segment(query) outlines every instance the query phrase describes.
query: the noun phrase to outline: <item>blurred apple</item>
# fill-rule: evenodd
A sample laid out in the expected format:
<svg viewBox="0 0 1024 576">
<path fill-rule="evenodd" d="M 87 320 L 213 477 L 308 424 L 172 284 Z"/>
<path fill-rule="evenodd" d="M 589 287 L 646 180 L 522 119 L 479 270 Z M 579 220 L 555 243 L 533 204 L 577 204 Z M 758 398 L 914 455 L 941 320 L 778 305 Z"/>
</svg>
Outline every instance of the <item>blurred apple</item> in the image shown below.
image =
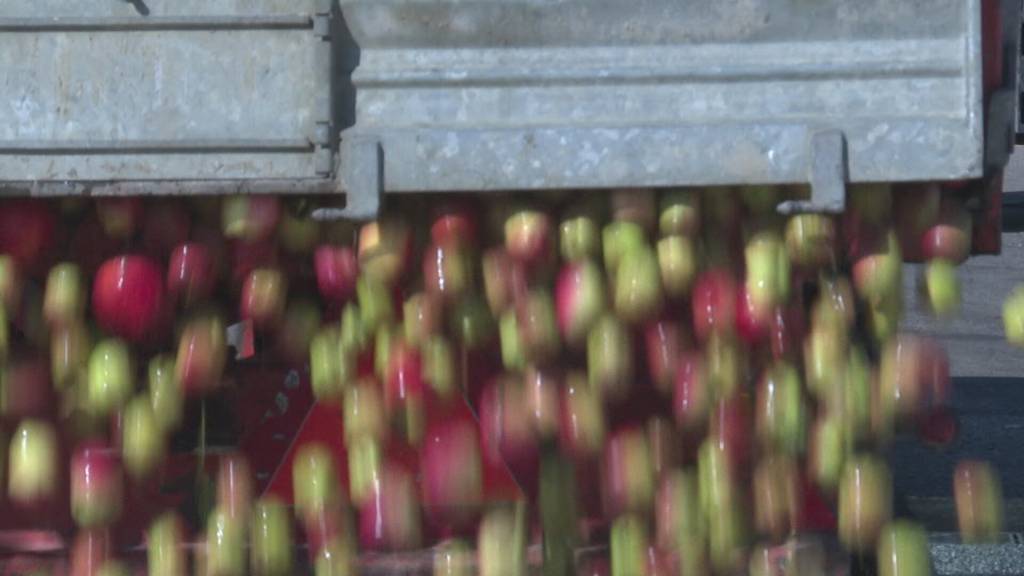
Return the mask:
<svg viewBox="0 0 1024 576">
<path fill-rule="evenodd" d="M 387 431 L 382 394 L 377 383 L 370 379 L 362 379 L 346 390 L 344 396 L 344 430 L 346 442 L 362 437 L 368 437 L 378 440 L 385 440 Z"/>
<path fill-rule="evenodd" d="M 657 253 L 661 282 L 666 295 L 671 299 L 678 299 L 689 293 L 697 273 L 699 257 L 693 242 L 689 237 L 678 235 L 664 237 L 657 242 Z"/>
<path fill-rule="evenodd" d="M 77 449 L 71 461 L 71 507 L 72 515 L 77 525 L 84 528 L 108 526 L 120 515 L 123 496 L 121 473 L 114 450 L 97 443 L 87 443 Z"/>
<path fill-rule="evenodd" d="M 842 277 L 829 278 L 824 276 L 819 282 L 819 294 L 813 305 L 812 312 L 812 323 L 816 326 L 832 325 L 851 327 L 855 324 L 856 317 L 856 305 L 852 289 L 848 281 Z"/>
<path fill-rule="evenodd" d="M 310 380 L 314 395 L 318 400 L 326 402 L 336 402 L 340 400 L 341 396 L 355 371 L 355 358 L 353 353 L 344 346 L 340 345 L 339 333 L 334 326 L 326 326 L 316 332 L 310 344 Z"/>
<path fill-rule="evenodd" d="M 411 233 L 407 224 L 398 217 L 384 217 L 378 220 L 363 225 L 359 232 L 358 251 L 358 263 L 360 272 L 369 279 L 386 287 L 393 286 L 408 269 L 411 244 Z"/>
<path fill-rule="evenodd" d="M 1024 286 L 1018 286 L 1005 301 L 1002 308 L 1003 321 L 1005 336 L 1008 342 L 1013 345 L 1019 347 L 1024 347 Z"/>
<path fill-rule="evenodd" d="M 932 572 L 932 557 L 927 534 L 923 527 L 913 522 L 906 520 L 897 520 L 887 524 L 881 532 L 877 546 L 878 569 L 877 574 L 881 576 L 930 576 Z"/>
<path fill-rule="evenodd" d="M 188 573 L 187 568 L 186 551 L 184 543 L 183 526 L 181 519 L 172 512 L 167 512 L 155 519 L 149 527 L 146 538 L 147 542 L 148 572 L 149 576 L 184 576 Z"/>
<path fill-rule="evenodd" d="M 584 200 L 570 207 L 562 217 L 560 225 L 560 250 L 562 258 L 569 263 L 598 256 L 600 245 L 600 210 L 595 203 Z"/>
<path fill-rule="evenodd" d="M 523 349 L 522 336 L 517 315 L 514 310 L 509 309 L 500 315 L 499 322 L 499 342 L 501 353 L 502 365 L 506 370 L 516 372 L 520 371 L 526 366 L 526 360 Z"/>
<path fill-rule="evenodd" d="M 243 285 L 241 295 L 239 312 L 242 319 L 251 319 L 258 328 L 268 328 L 277 324 L 284 312 L 287 295 L 287 281 L 284 275 L 278 268 L 258 268 L 250 272 Z"/>
<path fill-rule="evenodd" d="M 882 350 L 880 365 L 880 408 L 887 417 L 895 418 L 897 422 L 911 422 L 933 405 L 944 405 L 950 396 L 950 382 L 948 358 L 939 344 L 913 336 L 900 336 L 888 342 Z"/>
<path fill-rule="evenodd" d="M 147 255 L 155 259 L 164 259 L 175 247 L 187 242 L 190 234 L 191 224 L 191 217 L 183 203 L 176 199 L 169 199 L 165 201 L 147 201 L 142 227 L 142 244 Z"/>
<path fill-rule="evenodd" d="M 354 573 L 357 562 L 354 546 L 348 542 L 347 538 L 341 537 L 335 537 L 325 543 L 316 553 L 314 559 L 314 576 L 348 576 Z"/>
<path fill-rule="evenodd" d="M 23 288 L 22 280 L 17 261 L 9 254 L 0 253 L 0 308 L 4 308 L 0 312 L 5 312 L 10 316 L 14 316 L 20 308 L 22 290 Z"/>
<path fill-rule="evenodd" d="M 622 399 L 628 393 L 633 377 L 633 348 L 631 338 L 627 329 L 616 317 L 606 314 L 593 327 L 587 337 L 587 362 L 589 383 L 607 400 L 612 401 Z"/>
<path fill-rule="evenodd" d="M 176 430 L 182 419 L 184 407 L 184 391 L 179 385 L 175 377 L 175 359 L 169 355 L 157 355 L 150 360 L 147 371 L 149 399 L 158 427 L 163 434 L 169 434 Z"/>
<path fill-rule="evenodd" d="M 386 287 L 367 276 L 360 276 L 357 282 L 357 291 L 359 318 L 366 336 L 371 337 L 383 326 L 391 323 L 395 317 L 394 303 L 390 294 Z"/>
<path fill-rule="evenodd" d="M 901 251 L 906 261 L 920 261 L 922 248 L 921 239 L 924 233 L 935 224 L 939 216 L 942 193 L 940 186 L 935 182 L 908 185 L 893 191 L 893 208 L 894 224 L 900 240 Z"/>
<path fill-rule="evenodd" d="M 954 314 L 960 307 L 961 297 L 960 284 L 955 265 L 948 260 L 940 259 L 932 259 L 926 264 L 924 272 L 924 292 L 929 308 L 933 314 L 939 317 L 948 317 Z"/>
<path fill-rule="evenodd" d="M 472 204 L 468 202 L 457 201 L 445 202 L 434 210 L 434 215 L 430 230 L 430 236 L 433 243 L 441 246 L 460 245 L 467 247 L 471 247 L 475 245 L 477 238 L 477 215 Z"/>
<path fill-rule="evenodd" d="M 448 317 L 449 329 L 464 347 L 471 350 L 479 348 L 492 341 L 495 333 L 495 321 L 486 303 L 476 295 L 470 295 L 455 304 Z M 557 332 L 558 328 L 552 328 Z"/>
<path fill-rule="evenodd" d="M 246 574 L 244 544 L 245 534 L 243 520 L 233 517 L 220 507 L 216 507 L 210 514 L 207 520 L 205 553 L 206 573 L 210 576 L 241 576 Z"/>
<path fill-rule="evenodd" d="M 115 339 L 107 339 L 98 343 L 93 349 L 89 359 L 87 392 L 85 400 L 87 409 L 95 415 L 104 416 L 118 409 L 130 396 L 134 387 L 133 367 L 129 350 L 123 341 Z"/>
<path fill-rule="evenodd" d="M 701 507 L 707 521 L 709 557 L 713 568 L 720 573 L 736 573 L 743 562 L 747 512 L 742 507 L 740 492 L 734 473 L 729 461 L 728 449 L 712 438 L 702 443 L 698 453 L 698 467 Z"/>
<path fill-rule="evenodd" d="M 848 449 L 850 443 L 843 425 L 843 421 L 836 415 L 825 413 L 818 417 L 811 429 L 807 460 L 810 477 L 825 494 L 833 495 L 838 488 Z"/>
<path fill-rule="evenodd" d="M 605 298 L 604 282 L 599 267 L 592 261 L 585 258 L 564 265 L 558 276 L 556 287 L 556 301 L 558 324 L 562 337 L 569 346 L 575 348 L 583 344 L 589 331 L 605 309 L 607 305 Z"/>
<path fill-rule="evenodd" d="M 848 195 L 849 206 L 846 213 L 870 223 L 884 223 L 889 220 L 892 209 L 892 193 L 890 184 L 878 183 L 858 184 L 849 186 Z"/>
<path fill-rule="evenodd" d="M 754 525 L 759 532 L 773 541 L 778 542 L 798 528 L 798 516 L 801 508 L 799 479 L 797 464 L 790 456 L 770 455 L 760 460 L 754 470 L 753 483 Z"/>
<path fill-rule="evenodd" d="M 559 391 L 562 387 L 562 380 L 561 373 L 555 368 L 540 368 L 535 365 L 529 365 L 523 373 L 523 383 L 526 403 L 530 421 L 538 438 L 544 441 L 554 437 L 558 430 L 559 406 Z"/>
<path fill-rule="evenodd" d="M 513 509 L 495 508 L 487 512 L 479 526 L 477 540 L 477 565 L 480 576 L 521 576 L 527 573 L 525 504 L 518 501 Z"/>
<path fill-rule="evenodd" d="M 732 277 L 728 272 L 721 270 L 709 270 L 699 276 L 694 286 L 692 296 L 692 310 L 694 326 L 694 332 L 701 341 L 706 341 L 713 332 L 728 334 L 732 333 L 735 328 L 737 294 L 738 290 Z"/>
<path fill-rule="evenodd" d="M 956 264 L 964 262 L 970 254 L 971 248 L 973 223 L 971 214 L 960 200 L 950 196 L 946 196 L 942 200 L 940 210 L 935 224 L 928 228 L 921 237 L 922 256 L 927 260 L 941 258 Z"/>
<path fill-rule="evenodd" d="M 71 324 L 81 317 L 84 306 L 84 291 L 81 273 L 77 265 L 65 261 L 52 267 L 47 278 L 43 307 L 43 316 L 51 327 Z"/>
<path fill-rule="evenodd" d="M 266 240 L 272 236 L 277 226 L 281 216 L 280 200 L 276 196 L 262 195 L 227 196 L 223 201 L 222 208 L 222 230 L 225 237 L 247 241 L 255 241 Z"/>
<path fill-rule="evenodd" d="M 615 432 L 605 448 L 603 485 L 606 514 L 611 518 L 626 513 L 646 513 L 652 505 L 655 487 L 654 471 L 652 465 L 650 450 L 646 435 L 640 429 L 629 428 Z"/>
<path fill-rule="evenodd" d="M 488 382 L 481 393 L 478 410 L 481 444 L 486 461 L 491 465 L 507 465 L 514 475 L 515 473 L 521 482 L 532 480 L 537 470 L 539 450 L 538 441 L 530 418 L 528 401 L 522 382 L 508 375 L 502 375 Z"/>
<path fill-rule="evenodd" d="M 602 244 L 605 269 L 611 278 L 615 278 L 619 264 L 623 259 L 626 253 L 636 248 L 645 246 L 647 242 L 645 230 L 635 222 L 625 221 L 613 221 L 606 225 L 602 232 Z"/>
<path fill-rule="evenodd" d="M 423 292 L 416 292 L 407 298 L 403 306 L 402 318 L 404 339 L 411 345 L 416 346 L 421 345 L 428 339 L 438 334 L 441 328 L 443 315 L 442 310 L 442 302 L 436 296 Z"/>
<path fill-rule="evenodd" d="M 100 568 L 96 576 L 129 576 L 130 574 L 127 567 L 124 563 L 114 560 L 106 560 Z"/>
<path fill-rule="evenodd" d="M 229 454 L 222 457 L 219 463 L 217 481 L 217 504 L 230 518 L 245 522 L 249 519 L 251 504 L 253 496 L 252 474 L 248 463 L 244 457 L 238 454 Z"/>
<path fill-rule="evenodd" d="M 342 310 L 339 337 L 339 342 L 341 346 L 356 353 L 360 353 L 364 351 L 369 342 L 369 338 L 371 333 L 366 324 L 363 322 L 362 313 L 357 304 L 349 302 Z"/>
<path fill-rule="evenodd" d="M 661 195 L 660 204 L 659 229 L 663 236 L 677 235 L 689 237 L 694 237 L 700 230 L 701 217 L 700 210 L 700 195 L 696 190 L 678 189 L 665 192 Z"/>
<path fill-rule="evenodd" d="M 550 292 L 544 289 L 533 289 L 527 295 L 520 306 L 516 308 L 516 317 L 519 329 L 524 357 L 531 362 L 544 362 L 555 358 L 559 351 L 561 346 L 554 302 Z"/>
<path fill-rule="evenodd" d="M 48 201 L 33 199 L 5 199 L 3 208 L 0 212 L 0 298 L 7 304 L 9 314 L 16 305 L 18 292 L 10 290 L 18 285 L 3 269 L 11 267 L 2 265 L 2 256 L 6 254 L 22 273 L 31 274 L 37 271 L 46 261 L 58 237 L 57 232 L 56 212 Z"/>
<path fill-rule="evenodd" d="M 684 345 L 687 344 L 685 335 L 680 325 L 664 316 L 646 324 L 644 328 L 645 352 L 648 374 L 658 390 L 664 393 L 671 393 L 676 377 L 676 372 Z"/>
<path fill-rule="evenodd" d="M 684 431 L 691 432 L 701 429 L 707 422 L 710 409 L 710 393 L 704 367 L 703 355 L 695 352 L 685 352 L 680 356 L 678 366 L 675 373 L 673 409 L 676 422 Z"/>
<path fill-rule="evenodd" d="M 767 316 L 774 307 L 783 303 L 788 298 L 790 290 L 790 276 L 789 261 L 781 238 L 773 231 L 763 231 L 755 234 L 747 242 L 745 249 L 746 274 L 745 287 L 755 316 Z"/>
<path fill-rule="evenodd" d="M 962 541 L 966 543 L 996 542 L 1003 530 L 1004 503 L 999 475 L 992 465 L 985 461 L 966 460 L 958 463 L 954 475 L 954 491 L 957 513 L 958 525 Z"/>
<path fill-rule="evenodd" d="M 281 245 L 286 252 L 293 254 L 305 254 L 311 252 L 318 241 L 320 236 L 320 224 L 316 220 L 293 213 L 288 210 L 284 210 L 280 220 L 278 235 Z"/>
<path fill-rule="evenodd" d="M 69 564 L 70 576 L 95 576 L 99 574 L 100 567 L 106 563 L 110 555 L 111 538 L 108 529 L 85 529 L 75 534 L 70 553 Z"/>
<path fill-rule="evenodd" d="M 177 246 L 170 252 L 167 277 L 167 287 L 168 293 L 173 300 L 180 302 L 183 306 L 188 307 L 208 299 L 213 291 L 217 276 L 214 258 L 209 247 L 205 244 L 200 242 L 188 242 Z"/>
<path fill-rule="evenodd" d="M 92 296 L 92 313 L 102 328 L 115 335 L 133 342 L 151 338 L 159 324 L 164 304 L 163 276 L 158 267 L 149 259 L 139 256 L 118 256 L 103 263 L 94 277 Z"/>
<path fill-rule="evenodd" d="M 424 378 L 437 397 L 443 401 L 451 400 L 456 397 L 459 390 L 459 385 L 457 381 L 457 371 L 455 355 L 450 343 L 443 335 L 431 335 L 421 346 L 422 351 Z"/>
<path fill-rule="evenodd" d="M 140 197 L 108 197 L 96 199 L 95 204 L 98 217 L 106 234 L 115 239 L 124 240 L 132 238 L 142 222 L 144 208 Z"/>
<path fill-rule="evenodd" d="M 648 576 L 647 565 L 648 561 L 649 539 L 646 522 L 640 515 L 626 514 L 615 519 L 611 526 L 610 542 L 611 576 Z"/>
<path fill-rule="evenodd" d="M 319 292 L 322 298 L 330 305 L 339 306 L 350 300 L 354 296 L 359 273 L 357 256 L 352 248 L 345 246 L 339 247 L 325 244 L 317 247 L 314 253 L 314 266 Z"/>
<path fill-rule="evenodd" d="M 415 445 L 421 440 L 425 421 L 424 393 L 425 389 L 422 358 L 418 350 L 400 341 L 391 352 L 386 372 L 384 391 L 384 407 L 392 423 L 396 424 L 406 440 Z"/>
<path fill-rule="evenodd" d="M 707 559 L 707 535 L 701 508 L 699 485 L 696 471 L 692 468 L 670 471 L 662 478 L 658 491 L 655 510 L 656 542 L 658 547 L 663 550 L 672 550 L 676 554 L 681 574 L 699 574 L 708 572 Z"/>
<path fill-rule="evenodd" d="M 383 459 L 381 441 L 377 438 L 370 435 L 354 435 L 346 438 L 346 447 L 348 466 L 348 487 L 350 499 L 358 508 L 367 504 L 369 499 L 374 496 L 374 487 L 380 480 L 383 470 Z"/>
<path fill-rule="evenodd" d="M 521 273 L 517 273 L 516 266 L 508 252 L 502 249 L 491 249 L 484 254 L 482 260 L 482 268 L 484 288 L 487 303 L 492 313 L 498 315 L 513 306 L 513 304 L 526 289 L 525 284 L 525 278 Z"/>
<path fill-rule="evenodd" d="M 757 387 L 755 427 L 762 449 L 768 452 L 776 452 L 792 455 L 802 454 L 806 444 L 808 415 L 799 374 L 794 367 L 784 362 L 779 362 L 766 369 Z"/>
<path fill-rule="evenodd" d="M 219 388 L 227 357 L 225 326 L 218 315 L 208 314 L 194 318 L 187 323 L 180 336 L 175 365 L 175 378 L 186 394 L 203 394 Z"/>
<path fill-rule="evenodd" d="M 887 465 L 876 457 L 868 455 L 858 455 L 849 460 L 844 467 L 839 486 L 838 525 L 838 533 L 841 542 L 847 550 L 856 553 L 868 552 L 873 548 L 885 524 L 892 518 L 892 480 Z"/>
<path fill-rule="evenodd" d="M 51 356 L 50 373 L 55 387 L 59 389 L 66 389 L 86 380 L 86 368 L 91 349 L 90 335 L 85 325 L 80 320 L 52 329 L 50 340 L 50 350 Z"/>
<path fill-rule="evenodd" d="M 123 410 L 121 426 L 121 448 L 124 467 L 129 476 L 136 480 L 148 478 L 164 459 L 165 449 L 165 439 L 148 397 L 140 395 L 132 399 Z"/>
<path fill-rule="evenodd" d="M 901 283 L 902 263 L 898 242 L 894 233 L 890 230 L 870 241 L 869 247 L 865 251 L 855 262 L 853 266 L 853 275 L 854 285 L 860 295 L 870 302 L 877 303 L 893 292 L 897 292 Z"/>
<path fill-rule="evenodd" d="M 473 550 L 465 543 L 458 540 L 445 540 L 434 548 L 433 559 L 432 576 L 473 576 Z"/>
<path fill-rule="evenodd" d="M 562 395 L 560 422 L 560 434 L 561 446 L 567 453 L 581 457 L 591 456 L 599 452 L 603 446 L 605 435 L 605 419 L 601 397 L 587 382 L 586 375 L 580 372 L 571 372 L 566 378 L 566 385 L 561 389 Z"/>
<path fill-rule="evenodd" d="M 258 500 L 254 506 L 250 523 L 250 566 L 255 576 L 287 576 L 293 573 L 292 543 L 292 532 L 288 509 L 285 504 L 274 496 L 268 496 Z"/>
<path fill-rule="evenodd" d="M 544 211 L 523 207 L 513 211 L 505 222 L 504 227 L 505 250 L 513 259 L 529 264 L 537 264 L 547 257 L 552 246 L 552 225 L 549 217 Z"/>
<path fill-rule="evenodd" d="M 663 301 L 659 264 L 656 254 L 649 246 L 644 245 L 626 249 L 616 270 L 613 289 L 614 295 L 613 301 L 616 314 L 626 323 L 635 324 L 651 319 L 660 311 Z"/>
<path fill-rule="evenodd" d="M 333 510 L 342 502 L 333 454 L 324 444 L 312 443 L 300 447 L 292 464 L 293 488 L 293 499 L 297 513 L 303 517 L 316 515 L 328 510 Z"/>
<path fill-rule="evenodd" d="M 786 249 L 791 262 L 797 267 L 811 269 L 823 267 L 835 262 L 836 258 L 835 253 L 836 233 L 834 220 L 828 215 L 809 213 L 790 216 L 785 229 L 785 239 Z"/>
<path fill-rule="evenodd" d="M 445 301 L 453 301 L 462 297 L 466 292 L 472 288 L 473 272 L 472 264 L 468 250 L 460 244 L 450 244 L 448 245 L 432 245 L 427 247 L 423 255 L 423 280 L 426 291 Z"/>
<path fill-rule="evenodd" d="M 48 500 L 54 496 L 57 488 L 59 466 L 58 461 L 58 449 L 56 433 L 50 423 L 40 420 L 23 420 L 12 435 L 9 452 L 8 475 L 8 495 L 14 503 L 23 506 L 32 506 Z"/>
<path fill-rule="evenodd" d="M 400 467 L 386 463 L 378 480 L 371 488 L 372 493 L 360 512 L 360 544 L 369 550 L 389 551 L 410 550 L 420 545 L 420 510 L 412 478 L 409 473 Z"/>
<path fill-rule="evenodd" d="M 473 520 L 483 499 L 483 474 L 480 442 L 476 427 L 468 421 L 455 420 L 435 423 L 427 432 L 423 444 L 420 448 L 421 500 L 425 514 L 430 521 L 439 526 L 463 527 Z"/>
<path fill-rule="evenodd" d="M 849 349 L 847 329 L 845 325 L 834 323 L 820 323 L 812 327 L 805 340 L 803 349 L 804 357 L 804 373 L 808 389 L 812 395 L 821 400 L 826 400 L 832 397 L 838 392 L 841 381 L 835 377 L 837 368 L 843 365 Z"/>
</svg>

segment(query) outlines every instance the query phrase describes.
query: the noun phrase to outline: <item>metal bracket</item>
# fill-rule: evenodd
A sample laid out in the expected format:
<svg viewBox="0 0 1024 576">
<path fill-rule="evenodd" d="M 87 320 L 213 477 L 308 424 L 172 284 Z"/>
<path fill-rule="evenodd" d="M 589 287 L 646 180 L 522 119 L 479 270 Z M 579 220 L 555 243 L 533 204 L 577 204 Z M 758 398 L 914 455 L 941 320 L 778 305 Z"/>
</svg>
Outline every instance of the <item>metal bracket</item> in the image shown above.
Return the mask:
<svg viewBox="0 0 1024 576">
<path fill-rule="evenodd" d="M 1009 88 L 1003 88 L 992 93 L 988 106 L 986 121 L 985 152 L 985 162 L 986 168 L 999 169 L 1006 165 L 1013 150 L 1015 138 L 1015 124 L 1014 117 L 1016 112 L 1015 91 Z"/>
<path fill-rule="evenodd" d="M 346 206 L 342 208 L 320 208 L 312 211 L 313 219 L 324 221 L 345 219 L 358 220 L 368 220 L 376 217 L 379 210 L 383 191 L 383 150 L 378 139 L 363 137 L 356 137 L 342 142 L 341 163 L 341 181 L 346 194 Z"/>
<path fill-rule="evenodd" d="M 840 129 L 831 129 L 812 133 L 810 140 L 810 160 L 808 172 L 808 180 L 811 186 L 811 200 L 793 200 L 780 203 L 777 209 L 780 214 L 788 214 L 808 212 L 842 213 L 845 209 L 847 173 L 847 158 L 845 137 Z"/>
</svg>

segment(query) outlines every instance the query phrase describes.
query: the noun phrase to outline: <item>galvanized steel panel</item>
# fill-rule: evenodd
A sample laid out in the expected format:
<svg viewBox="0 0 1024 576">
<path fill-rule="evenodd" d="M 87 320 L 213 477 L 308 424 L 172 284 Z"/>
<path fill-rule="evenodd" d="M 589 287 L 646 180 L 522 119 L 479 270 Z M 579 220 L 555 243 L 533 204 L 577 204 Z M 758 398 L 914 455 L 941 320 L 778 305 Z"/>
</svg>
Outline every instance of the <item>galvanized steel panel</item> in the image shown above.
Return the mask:
<svg viewBox="0 0 1024 576">
<path fill-rule="evenodd" d="M 341 0 L 345 19 L 362 52 L 353 79 L 356 90 L 356 123 L 342 137 L 380 143 L 384 191 L 495 190 L 809 182 L 816 134 L 837 129 L 843 134 L 850 181 L 895 181 L 978 177 L 983 170 L 980 18 L 979 0 L 629 0 Z M 342 171 L 347 184 L 353 166 L 342 147 Z"/>
<path fill-rule="evenodd" d="M 0 172 L 0 181 L 37 182 L 310 179 L 329 176 L 334 162 L 324 162 L 331 118 L 331 52 L 316 16 L 325 4 L 314 0 L 207 1 L 191 0 L 100 1 L 52 0 L 6 0 L 0 4 Z"/>
</svg>

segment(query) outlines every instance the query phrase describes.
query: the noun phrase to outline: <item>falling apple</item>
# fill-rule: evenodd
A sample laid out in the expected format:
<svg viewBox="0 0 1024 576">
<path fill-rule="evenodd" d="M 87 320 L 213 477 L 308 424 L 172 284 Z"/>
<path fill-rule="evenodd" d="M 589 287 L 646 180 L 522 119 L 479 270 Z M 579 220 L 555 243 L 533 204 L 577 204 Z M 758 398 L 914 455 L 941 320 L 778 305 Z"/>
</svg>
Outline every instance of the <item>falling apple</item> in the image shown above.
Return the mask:
<svg viewBox="0 0 1024 576">
<path fill-rule="evenodd" d="M 101 265 L 94 278 L 92 296 L 92 313 L 104 330 L 132 342 L 138 342 L 152 337 L 159 324 L 164 304 L 163 275 L 158 267 L 149 259 L 141 256 L 126 255 L 109 259 Z"/>
</svg>

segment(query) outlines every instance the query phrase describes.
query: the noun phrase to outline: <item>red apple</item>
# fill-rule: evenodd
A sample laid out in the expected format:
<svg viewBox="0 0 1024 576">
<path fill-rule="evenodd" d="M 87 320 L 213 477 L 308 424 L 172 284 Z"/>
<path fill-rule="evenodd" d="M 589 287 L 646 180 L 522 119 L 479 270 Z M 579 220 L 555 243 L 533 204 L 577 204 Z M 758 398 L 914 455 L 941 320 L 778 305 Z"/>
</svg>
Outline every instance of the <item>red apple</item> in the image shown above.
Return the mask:
<svg viewBox="0 0 1024 576">
<path fill-rule="evenodd" d="M 476 215 L 471 205 L 467 202 L 456 202 L 444 203 L 437 209 L 430 229 L 430 236 L 433 243 L 440 246 L 459 245 L 466 247 L 471 247 L 475 245 L 477 236 Z"/>
<path fill-rule="evenodd" d="M 415 549 L 420 543 L 420 512 L 413 481 L 409 473 L 397 465 L 385 464 L 381 476 L 372 488 L 373 493 L 360 512 L 360 542 L 366 549 L 384 551 L 395 551 Z"/>
<path fill-rule="evenodd" d="M 882 412 L 889 418 L 895 418 L 897 422 L 910 422 L 922 415 L 933 406 L 943 406 L 948 402 L 951 391 L 948 356 L 939 344 L 913 336 L 900 336 L 887 343 L 882 352 L 879 374 L 879 388 Z"/>
<path fill-rule="evenodd" d="M 167 277 L 167 287 L 168 293 L 173 300 L 180 302 L 187 307 L 191 306 L 208 298 L 211 294 L 216 282 L 215 262 L 209 248 L 205 243 L 197 242 L 188 242 L 177 246 L 170 252 Z"/>
<path fill-rule="evenodd" d="M 164 303 L 163 276 L 159 268 L 150 260 L 144 257 L 126 255 L 109 259 L 100 267 L 93 282 L 92 303 L 92 312 L 102 328 L 113 334 L 134 342 L 150 338 L 159 325 Z"/>
<path fill-rule="evenodd" d="M 520 480 L 532 478 L 536 473 L 538 462 L 538 443 L 529 414 L 529 407 L 524 388 L 521 382 L 509 376 L 500 376 L 487 384 L 482 391 L 479 406 L 479 422 L 483 452 L 487 461 L 493 465 L 507 465 Z"/>
<path fill-rule="evenodd" d="M 935 224 L 925 230 L 921 238 L 921 244 L 922 256 L 927 260 L 941 258 L 960 265 L 970 254 L 971 248 L 973 223 L 971 214 L 960 200 L 950 196 L 945 196 L 942 200 L 940 210 Z"/>
<path fill-rule="evenodd" d="M 277 324 L 283 314 L 287 297 L 287 281 L 284 275 L 278 268 L 256 268 L 248 275 L 242 288 L 239 312 L 242 319 L 251 319 L 258 328 L 268 328 Z"/>
<path fill-rule="evenodd" d="M 468 421 L 457 420 L 438 422 L 429 429 L 420 450 L 420 468 L 422 475 L 421 492 L 424 511 L 429 519 L 439 525 L 464 526 L 476 516 L 483 497 L 483 475 L 480 443 L 476 427 Z"/>
<path fill-rule="evenodd" d="M 99 220 L 106 234 L 115 239 L 124 240 L 132 238 L 142 222 L 144 208 L 140 197 L 111 197 L 97 199 L 95 205 Z"/>
<path fill-rule="evenodd" d="M 591 261 L 584 259 L 564 265 L 558 276 L 556 287 L 556 301 L 558 324 L 562 337 L 570 347 L 579 347 L 584 343 L 588 332 L 603 312 L 606 306 L 604 284 L 599 267 Z"/>
<path fill-rule="evenodd" d="M 737 294 L 738 290 L 734 280 L 728 272 L 721 270 L 709 270 L 699 276 L 693 289 L 692 300 L 694 331 L 700 340 L 704 341 L 714 332 L 730 334 L 735 328 Z"/>
<path fill-rule="evenodd" d="M 925 183 L 908 185 L 893 191 L 893 208 L 894 224 L 899 235 L 902 251 L 908 260 L 916 260 L 915 256 L 919 254 L 921 248 L 920 239 L 927 229 L 932 228 L 939 216 L 942 193 L 940 186 L 936 183 Z"/>
<path fill-rule="evenodd" d="M 225 237 L 247 241 L 257 241 L 269 239 L 277 227 L 281 214 L 280 200 L 276 196 L 262 195 L 245 195 L 225 198 L 222 205 L 222 229 Z"/>
<path fill-rule="evenodd" d="M 119 516 L 122 504 L 123 494 L 121 473 L 114 450 L 97 443 L 88 443 L 79 447 L 72 459 L 71 466 L 71 504 L 72 514 L 78 526 L 86 528 L 107 526 Z"/>
<path fill-rule="evenodd" d="M 355 251 L 351 248 L 346 246 L 340 247 L 329 245 L 320 245 L 314 253 L 314 265 L 319 292 L 321 296 L 329 305 L 340 306 L 352 299 L 355 293 L 356 283 L 359 274 L 357 257 Z"/>
</svg>

